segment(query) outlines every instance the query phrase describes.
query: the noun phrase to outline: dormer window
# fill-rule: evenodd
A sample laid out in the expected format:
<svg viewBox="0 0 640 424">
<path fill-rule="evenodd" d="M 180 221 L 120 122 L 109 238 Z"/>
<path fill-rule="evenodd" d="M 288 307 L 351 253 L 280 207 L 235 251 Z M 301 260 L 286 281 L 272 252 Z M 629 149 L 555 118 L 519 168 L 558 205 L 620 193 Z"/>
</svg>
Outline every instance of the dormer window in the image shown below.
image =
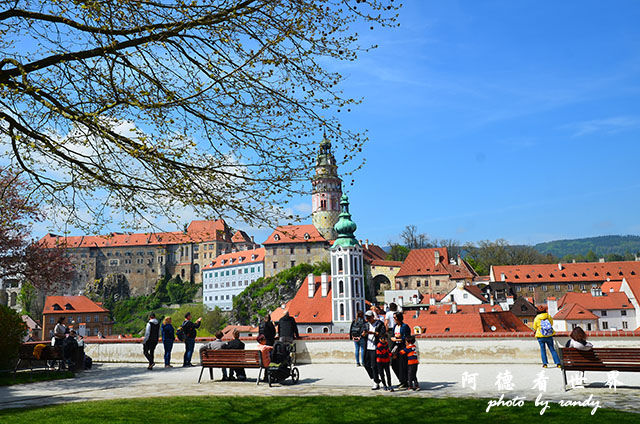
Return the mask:
<svg viewBox="0 0 640 424">
<path fill-rule="evenodd" d="M 309 233 L 304 233 L 304 238 L 305 240 L 309 240 L 310 238 L 310 237 Z"/>
<path fill-rule="evenodd" d="M 254 254 L 252 254 L 251 259 L 252 261 L 256 259 L 256 255 Z"/>
<path fill-rule="evenodd" d="M 274 240 L 277 241 L 281 240 L 280 239 L 280 238 L 279 234 L 275 234 L 274 236 Z"/>
<path fill-rule="evenodd" d="M 73 306 L 69 303 L 65 304 L 65 310 L 74 310 Z"/>
<path fill-rule="evenodd" d="M 55 304 L 52 306 L 53 310 L 59 311 L 63 309 L 61 307 L 60 305 L 56 303 L 57 304 Z"/>
<path fill-rule="evenodd" d="M 242 257 L 241 256 L 238 260 L 238 262 L 242 263 L 244 258 Z"/>
</svg>

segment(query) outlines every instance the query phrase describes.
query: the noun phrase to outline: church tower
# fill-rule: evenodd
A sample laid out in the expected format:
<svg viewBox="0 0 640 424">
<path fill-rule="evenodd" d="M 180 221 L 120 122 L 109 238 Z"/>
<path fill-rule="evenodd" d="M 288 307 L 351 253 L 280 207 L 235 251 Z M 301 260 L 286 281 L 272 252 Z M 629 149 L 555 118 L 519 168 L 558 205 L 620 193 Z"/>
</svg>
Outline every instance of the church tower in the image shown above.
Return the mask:
<svg viewBox="0 0 640 424">
<path fill-rule="evenodd" d="M 349 202 L 346 194 L 341 197 L 341 211 L 339 219 L 334 228 L 337 237 L 331 249 L 332 313 L 333 333 L 349 332 L 351 321 L 355 318 L 358 311 L 365 310 L 364 275 L 363 264 L 363 249 L 354 234 L 357 227 L 349 212 Z"/>
<path fill-rule="evenodd" d="M 333 226 L 338 222 L 340 211 L 340 199 L 342 192 L 342 180 L 338 177 L 336 161 L 332 151 L 330 141 L 325 137 L 320 144 L 314 176 L 312 180 L 312 223 L 324 238 L 328 240 L 335 240 L 337 236 Z"/>
</svg>

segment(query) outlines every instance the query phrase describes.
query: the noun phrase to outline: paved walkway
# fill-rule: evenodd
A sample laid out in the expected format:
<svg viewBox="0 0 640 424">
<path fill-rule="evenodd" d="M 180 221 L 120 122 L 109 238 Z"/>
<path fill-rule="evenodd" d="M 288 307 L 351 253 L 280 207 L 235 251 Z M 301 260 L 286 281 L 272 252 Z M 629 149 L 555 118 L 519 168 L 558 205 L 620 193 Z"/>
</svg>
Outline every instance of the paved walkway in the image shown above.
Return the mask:
<svg viewBox="0 0 640 424">
<path fill-rule="evenodd" d="M 68 402 L 144 397 L 189 395 L 256 396 L 303 396 L 324 395 L 335 396 L 350 395 L 367 396 L 458 397 L 478 397 L 496 401 L 504 394 L 503 402 L 517 397 L 532 401 L 536 399 L 543 385 L 547 387 L 540 400 L 548 400 L 551 408 L 559 408 L 558 402 L 567 400 L 584 402 L 591 397 L 589 404 L 584 407 L 592 410 L 596 403 L 601 407 L 615 408 L 640 413 L 640 373 L 623 373 L 617 376 L 618 383 L 616 391 L 606 386 L 608 373 L 593 372 L 587 373 L 587 386 L 564 392 L 561 370 L 549 368 L 545 370 L 536 365 L 455 364 L 420 365 L 418 375 L 422 390 L 417 392 L 402 390 L 393 393 L 371 390 L 371 383 L 363 368 L 344 364 L 315 364 L 299 366 L 301 378 L 298 384 L 292 385 L 290 379 L 279 385 L 269 388 L 267 384 L 255 385 L 258 370 L 246 370 L 250 381 L 240 382 L 220 382 L 220 370 L 214 370 L 215 381 L 211 381 L 206 370 L 201 385 L 197 382 L 201 367 L 146 370 L 143 364 L 95 364 L 94 369 L 81 373 L 74 380 L 61 380 L 5 387 L 0 387 L 0 409 L 17 407 L 38 406 Z M 475 377 L 476 389 L 474 390 L 470 381 L 463 385 L 462 381 L 464 372 Z M 496 385 L 499 374 L 503 385 L 502 389 Z M 578 372 L 570 372 L 568 377 L 577 376 Z"/>
</svg>

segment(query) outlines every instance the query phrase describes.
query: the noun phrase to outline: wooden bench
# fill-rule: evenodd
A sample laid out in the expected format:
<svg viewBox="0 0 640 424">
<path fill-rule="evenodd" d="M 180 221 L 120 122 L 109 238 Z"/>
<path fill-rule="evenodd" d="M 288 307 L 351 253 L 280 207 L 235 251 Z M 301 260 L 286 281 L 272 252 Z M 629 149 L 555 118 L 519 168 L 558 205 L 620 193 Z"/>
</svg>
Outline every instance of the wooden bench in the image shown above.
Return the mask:
<svg viewBox="0 0 640 424">
<path fill-rule="evenodd" d="M 20 345 L 18 359 L 15 369 L 17 371 L 23 363 L 27 363 L 27 368 L 33 371 L 35 361 L 37 367 L 38 365 L 48 369 L 47 361 L 58 361 L 60 370 L 63 361 L 63 353 L 62 346 L 52 347 L 49 342 L 28 342 Z M 44 344 L 46 348 L 42 349 L 40 357 L 36 358 L 34 355 L 34 347 L 39 344 Z"/>
<path fill-rule="evenodd" d="M 640 348 L 594 348 L 588 351 L 584 351 L 572 348 L 560 348 L 565 391 L 567 390 L 567 382 L 566 371 L 608 371 L 631 372 L 640 372 Z"/>
<path fill-rule="evenodd" d="M 244 350 L 227 349 L 223 350 L 205 350 L 200 352 L 200 359 L 202 367 L 198 383 L 200 383 L 203 372 L 205 368 L 209 368 L 210 375 L 210 379 L 213 380 L 213 368 L 257 368 L 260 370 L 258 375 L 257 384 L 259 384 L 264 367 L 263 365 L 261 351 L 257 350 Z"/>
</svg>

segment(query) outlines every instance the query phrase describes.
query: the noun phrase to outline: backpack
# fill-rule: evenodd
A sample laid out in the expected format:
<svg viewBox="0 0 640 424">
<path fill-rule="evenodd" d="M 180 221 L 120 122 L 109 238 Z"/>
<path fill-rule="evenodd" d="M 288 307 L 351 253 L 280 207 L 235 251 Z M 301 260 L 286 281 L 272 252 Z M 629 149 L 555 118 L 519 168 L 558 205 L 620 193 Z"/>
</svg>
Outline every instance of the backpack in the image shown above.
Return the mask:
<svg viewBox="0 0 640 424">
<path fill-rule="evenodd" d="M 351 337 L 361 337 L 362 333 L 364 329 L 364 323 L 358 320 L 353 323 L 351 330 L 351 334 L 350 332 Z"/>
<path fill-rule="evenodd" d="M 177 337 L 179 341 L 183 341 L 183 343 L 186 339 L 186 335 L 184 330 L 182 326 L 179 326 L 176 332 L 176 337 Z"/>
<path fill-rule="evenodd" d="M 284 362 L 287 358 L 288 357 L 288 353 L 286 347 L 282 342 L 279 341 L 275 343 L 271 352 L 271 361 L 275 363 L 280 363 Z"/>
<path fill-rule="evenodd" d="M 544 337 L 551 336 L 553 333 L 553 328 L 549 320 L 547 319 L 543 319 L 540 323 L 540 332 Z"/>
</svg>

